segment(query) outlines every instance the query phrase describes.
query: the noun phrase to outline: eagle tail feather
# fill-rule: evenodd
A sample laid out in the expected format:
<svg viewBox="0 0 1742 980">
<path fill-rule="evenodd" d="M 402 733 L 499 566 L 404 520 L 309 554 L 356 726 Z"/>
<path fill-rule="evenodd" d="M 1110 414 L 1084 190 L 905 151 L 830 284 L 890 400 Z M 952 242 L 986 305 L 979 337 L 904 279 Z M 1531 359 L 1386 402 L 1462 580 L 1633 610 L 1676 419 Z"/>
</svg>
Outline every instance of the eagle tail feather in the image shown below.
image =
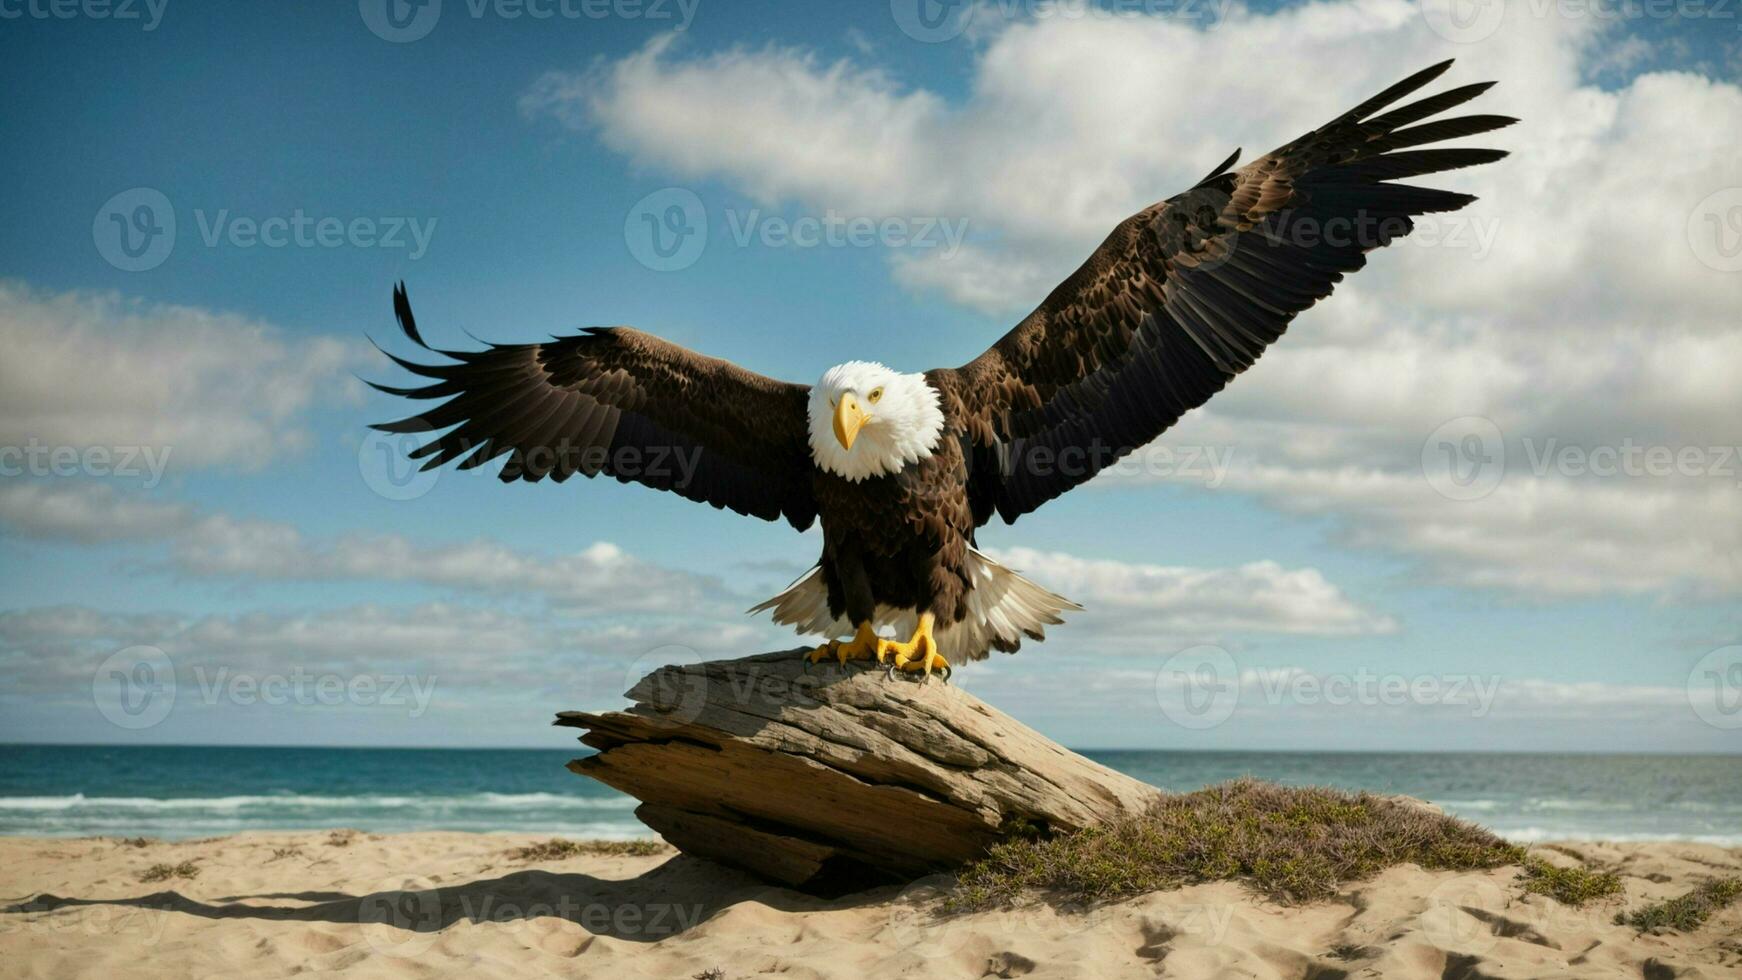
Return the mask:
<svg viewBox="0 0 1742 980">
<path fill-rule="evenodd" d="M 1082 610 L 1082 606 L 1041 586 L 997 562 L 977 549 L 969 548 L 971 590 L 968 594 L 968 613 L 960 622 L 939 628 L 935 635 L 942 655 L 953 664 L 986 658 L 993 649 L 1014 653 L 1024 638 L 1037 641 L 1044 640 L 1046 626 L 1062 624 L 1064 612 Z"/>
<path fill-rule="evenodd" d="M 1083 609 L 1081 605 L 1054 593 L 1006 567 L 976 549 L 970 548 L 968 610 L 962 621 L 937 627 L 933 633 L 941 654 L 953 664 L 985 659 L 993 649 L 1014 653 L 1025 639 L 1044 641 L 1046 626 L 1063 624 L 1062 613 Z M 771 612 L 774 623 L 793 626 L 798 633 L 836 638 L 852 634 L 855 625 L 829 611 L 827 584 L 819 564 L 778 594 L 748 610 L 752 614 Z M 880 605 L 874 617 L 877 627 L 891 626 L 898 637 L 910 636 L 917 624 L 917 613 Z"/>
<path fill-rule="evenodd" d="M 780 625 L 792 625 L 800 634 L 836 637 L 851 633 L 853 626 L 829 612 L 827 587 L 820 563 L 780 593 L 751 608 L 748 613 L 752 615 L 771 610 L 773 621 Z"/>
</svg>

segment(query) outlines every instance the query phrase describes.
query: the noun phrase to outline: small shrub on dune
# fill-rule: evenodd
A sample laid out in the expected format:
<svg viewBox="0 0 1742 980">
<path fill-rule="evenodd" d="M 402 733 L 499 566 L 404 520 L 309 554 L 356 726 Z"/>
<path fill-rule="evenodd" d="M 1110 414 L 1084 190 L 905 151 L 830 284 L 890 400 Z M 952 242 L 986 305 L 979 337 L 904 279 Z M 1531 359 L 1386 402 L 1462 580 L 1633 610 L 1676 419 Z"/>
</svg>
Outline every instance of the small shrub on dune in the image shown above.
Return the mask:
<svg viewBox="0 0 1742 980">
<path fill-rule="evenodd" d="M 142 883 L 152 883 L 166 881 L 173 878 L 190 879 L 196 878 L 200 872 L 199 868 L 193 861 L 183 861 L 178 864 L 160 863 L 153 865 L 140 874 L 139 879 Z"/>
<path fill-rule="evenodd" d="M 1026 891 L 1041 891 L 1074 902 L 1095 903 L 1199 882 L 1235 880 L 1272 899 L 1290 904 L 1332 896 L 1343 883 L 1367 878 L 1391 866 L 1413 863 L 1429 869 L 1466 870 L 1492 868 L 1521 862 L 1523 850 L 1472 824 L 1403 802 L 1321 788 L 1292 788 L 1246 779 L 1167 798 L 1145 813 L 1110 825 L 1057 836 L 1014 839 L 994 846 L 985 857 L 964 868 L 949 904 L 952 909 L 969 910 L 1013 903 Z"/>
<path fill-rule="evenodd" d="M 1704 924 L 1711 915 L 1742 896 L 1742 878 L 1732 877 L 1707 882 L 1679 897 L 1647 905 L 1616 917 L 1616 924 L 1630 925 L 1643 932 L 1677 931 L 1684 932 L 1694 931 Z"/>
<path fill-rule="evenodd" d="M 556 860 L 585 855 L 618 856 L 649 856 L 662 853 L 666 846 L 656 841 L 642 839 L 623 841 L 581 841 L 557 838 L 549 840 L 511 850 L 508 855 L 515 860 L 530 861 Z"/>
<path fill-rule="evenodd" d="M 1548 896 L 1568 906 L 1579 907 L 1591 901 L 1617 896 L 1623 891 L 1619 875 L 1612 871 L 1595 871 L 1581 867 L 1560 867 L 1540 858 L 1532 857 L 1525 860 L 1523 874 L 1520 878 L 1524 892 Z"/>
</svg>

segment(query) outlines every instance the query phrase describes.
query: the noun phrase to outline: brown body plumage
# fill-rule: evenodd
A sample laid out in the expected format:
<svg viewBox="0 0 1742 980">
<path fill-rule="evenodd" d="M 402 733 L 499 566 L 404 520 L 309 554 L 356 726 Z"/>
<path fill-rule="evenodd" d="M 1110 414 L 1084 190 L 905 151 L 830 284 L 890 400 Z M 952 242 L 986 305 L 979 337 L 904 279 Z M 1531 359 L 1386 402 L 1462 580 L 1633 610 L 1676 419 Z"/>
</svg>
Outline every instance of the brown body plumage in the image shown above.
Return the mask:
<svg viewBox="0 0 1742 980">
<path fill-rule="evenodd" d="M 968 471 L 957 424 L 953 433 L 947 408 L 944 435 L 933 455 L 896 473 L 854 482 L 819 469 L 814 471 L 814 485 L 825 545 L 819 563 L 833 616 L 856 623 L 875 618 L 878 606 L 933 612 L 941 625 L 954 625 L 966 615 L 970 582 L 968 560 L 976 523 L 967 498 Z"/>
<path fill-rule="evenodd" d="M 868 622 L 914 621 L 962 631 L 941 647 L 959 656 L 982 657 L 988 648 L 1013 650 L 1071 606 L 974 551 L 974 531 L 996 514 L 1011 523 L 1151 440 L 1250 366 L 1300 312 L 1328 294 L 1343 275 L 1363 267 L 1368 252 L 1410 232 L 1414 216 L 1462 208 L 1472 197 L 1395 181 L 1497 160 L 1501 150 L 1417 147 L 1504 127 L 1509 117 L 1480 115 L 1421 122 L 1480 94 L 1492 83 L 1462 86 L 1383 113 L 1379 112 L 1446 71 L 1450 61 L 1418 73 L 1321 127 L 1235 171 L 1233 157 L 1192 188 L 1131 216 L 1031 314 L 982 356 L 962 367 L 923 375 L 930 444 L 867 475 L 852 453 L 853 434 L 882 389 L 832 392 L 776 381 L 627 328 L 596 328 L 548 343 L 441 352 L 454 360 L 436 366 L 394 359 L 434 383 L 391 393 L 446 402 L 382 429 L 435 435 L 411 454 L 433 466 L 456 460 L 469 468 L 506 455 L 503 481 L 604 473 L 803 530 L 820 516 L 825 544 L 816 573 L 761 607 L 803 630 L 838 633 Z M 425 349 L 402 287 L 395 292 L 395 311 L 408 337 Z M 819 414 L 831 411 L 843 449 L 819 441 Z"/>
</svg>

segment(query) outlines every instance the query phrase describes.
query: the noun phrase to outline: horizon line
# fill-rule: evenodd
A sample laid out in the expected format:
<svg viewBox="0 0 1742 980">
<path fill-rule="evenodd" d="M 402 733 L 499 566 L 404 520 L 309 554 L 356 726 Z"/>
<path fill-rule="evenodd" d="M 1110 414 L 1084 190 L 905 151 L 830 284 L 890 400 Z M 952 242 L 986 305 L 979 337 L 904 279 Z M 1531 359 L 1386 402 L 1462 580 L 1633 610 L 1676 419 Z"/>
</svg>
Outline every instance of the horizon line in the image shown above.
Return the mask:
<svg viewBox="0 0 1742 980">
<path fill-rule="evenodd" d="M 1627 751 L 1515 749 L 1401 749 L 1383 750 L 1344 748 L 1306 749 L 1301 748 L 1091 747 L 1065 746 L 1069 751 L 1081 754 L 1127 752 L 1197 754 L 1350 755 L 1429 755 L 1628 757 L 1661 757 L 1742 758 L 1742 751 L 1642 750 Z M 0 748 L 159 749 L 164 748 L 326 750 L 359 751 L 411 751 L 452 752 L 517 751 L 540 752 L 578 751 L 582 754 L 594 754 L 597 750 L 577 743 L 572 750 L 564 746 L 490 745 L 469 746 L 273 743 L 214 743 L 192 742 L 131 743 L 0 741 Z"/>
</svg>

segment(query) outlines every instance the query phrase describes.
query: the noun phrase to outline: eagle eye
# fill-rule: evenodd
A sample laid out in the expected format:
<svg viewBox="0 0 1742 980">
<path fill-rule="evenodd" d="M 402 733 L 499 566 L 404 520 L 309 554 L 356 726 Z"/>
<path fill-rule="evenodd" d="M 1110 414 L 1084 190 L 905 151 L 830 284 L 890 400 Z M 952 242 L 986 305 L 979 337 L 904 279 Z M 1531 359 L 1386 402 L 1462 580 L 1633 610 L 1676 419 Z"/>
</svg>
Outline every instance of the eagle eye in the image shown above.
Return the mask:
<svg viewBox="0 0 1742 980">
<path fill-rule="evenodd" d="M 868 400 L 873 404 L 879 401 L 882 395 L 883 391 L 882 387 L 878 387 L 869 393 Z"/>
</svg>

